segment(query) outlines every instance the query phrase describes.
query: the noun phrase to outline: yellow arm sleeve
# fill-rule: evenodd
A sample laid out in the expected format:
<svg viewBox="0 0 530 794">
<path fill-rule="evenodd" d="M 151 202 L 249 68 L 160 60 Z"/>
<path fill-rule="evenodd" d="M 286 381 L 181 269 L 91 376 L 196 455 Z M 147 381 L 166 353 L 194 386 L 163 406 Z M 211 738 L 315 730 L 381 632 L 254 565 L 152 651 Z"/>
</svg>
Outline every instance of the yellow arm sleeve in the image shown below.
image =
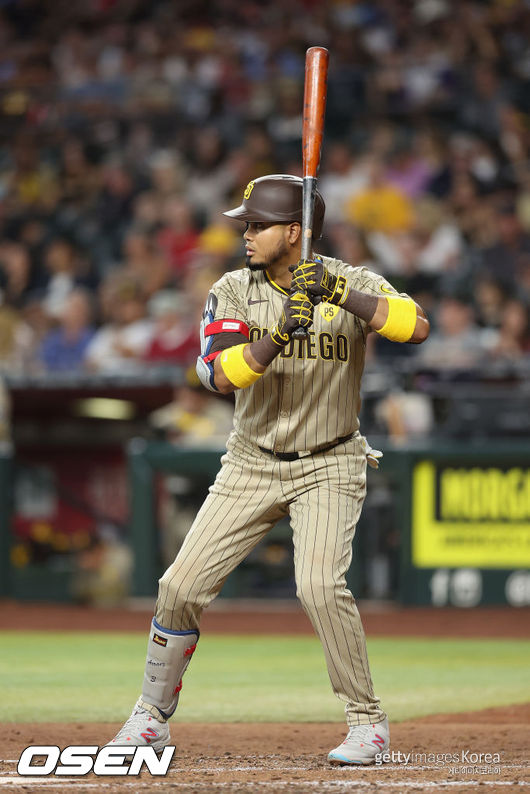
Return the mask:
<svg viewBox="0 0 530 794">
<path fill-rule="evenodd" d="M 386 298 L 388 305 L 388 315 L 384 325 L 376 332 L 392 341 L 401 342 L 405 342 L 409 341 L 413 334 L 416 326 L 417 316 L 416 305 L 412 299 L 391 296 Z"/>
<path fill-rule="evenodd" d="M 238 388 L 245 388 L 251 385 L 261 377 L 263 373 L 257 373 L 249 366 L 244 357 L 243 352 L 248 343 L 245 343 L 225 349 L 220 356 L 220 363 L 224 373 L 230 382 Z"/>
</svg>

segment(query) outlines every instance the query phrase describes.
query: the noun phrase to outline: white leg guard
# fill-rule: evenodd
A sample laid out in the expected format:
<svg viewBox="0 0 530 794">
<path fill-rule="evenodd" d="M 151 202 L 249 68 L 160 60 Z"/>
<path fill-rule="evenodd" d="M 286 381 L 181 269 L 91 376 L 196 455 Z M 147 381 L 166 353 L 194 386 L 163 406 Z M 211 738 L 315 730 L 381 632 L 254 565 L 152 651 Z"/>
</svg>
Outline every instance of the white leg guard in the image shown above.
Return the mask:
<svg viewBox="0 0 530 794">
<path fill-rule="evenodd" d="M 198 631 L 185 631 L 179 632 L 163 628 L 153 618 L 148 644 L 147 655 L 141 699 L 143 707 L 155 706 L 164 719 L 168 719 L 175 711 L 182 686 L 182 678 L 195 650 L 199 635 Z"/>
</svg>

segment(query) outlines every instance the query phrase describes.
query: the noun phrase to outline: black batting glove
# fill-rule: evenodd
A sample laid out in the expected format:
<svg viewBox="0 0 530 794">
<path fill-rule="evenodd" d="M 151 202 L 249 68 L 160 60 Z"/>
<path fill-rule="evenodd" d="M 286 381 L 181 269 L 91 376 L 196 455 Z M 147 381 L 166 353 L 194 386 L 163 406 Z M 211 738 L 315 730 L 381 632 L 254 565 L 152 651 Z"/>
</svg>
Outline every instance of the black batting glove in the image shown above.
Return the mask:
<svg viewBox="0 0 530 794">
<path fill-rule="evenodd" d="M 313 304 L 307 294 L 298 290 L 291 288 L 291 291 L 283 306 L 282 314 L 278 321 L 271 330 L 269 335 L 276 344 L 282 347 L 288 344 L 294 331 L 298 327 L 309 328 L 313 321 Z"/>
<path fill-rule="evenodd" d="M 330 273 L 321 260 L 317 259 L 311 260 L 300 259 L 298 264 L 290 266 L 289 270 L 293 273 L 293 278 L 291 289 L 307 293 L 313 298 L 319 298 L 323 301 L 332 303 L 339 306 L 343 304 L 349 292 L 346 279 L 342 276 L 336 276 Z"/>
</svg>

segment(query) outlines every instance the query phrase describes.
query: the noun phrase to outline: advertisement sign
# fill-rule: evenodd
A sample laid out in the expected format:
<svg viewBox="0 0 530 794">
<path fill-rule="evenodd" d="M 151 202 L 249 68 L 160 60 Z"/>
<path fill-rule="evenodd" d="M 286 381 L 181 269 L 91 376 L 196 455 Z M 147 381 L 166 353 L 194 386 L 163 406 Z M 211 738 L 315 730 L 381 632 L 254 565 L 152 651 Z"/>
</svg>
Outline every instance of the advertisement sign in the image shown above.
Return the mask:
<svg viewBox="0 0 530 794">
<path fill-rule="evenodd" d="M 483 568 L 510 569 L 530 566 L 530 468 L 519 465 L 492 466 L 451 464 L 422 459 L 413 468 L 412 493 L 412 564 L 419 568 Z"/>
</svg>

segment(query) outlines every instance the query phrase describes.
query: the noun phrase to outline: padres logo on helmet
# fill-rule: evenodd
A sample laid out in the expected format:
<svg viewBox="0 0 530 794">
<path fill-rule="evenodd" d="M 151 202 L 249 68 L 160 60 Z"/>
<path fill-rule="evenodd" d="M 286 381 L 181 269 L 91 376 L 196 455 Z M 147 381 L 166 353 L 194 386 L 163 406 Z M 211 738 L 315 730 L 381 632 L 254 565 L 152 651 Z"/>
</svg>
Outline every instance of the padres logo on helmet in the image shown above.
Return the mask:
<svg viewBox="0 0 530 794">
<path fill-rule="evenodd" d="M 244 192 L 244 199 L 248 199 L 250 196 L 254 187 L 255 181 L 250 181 L 252 182 L 249 182 Z"/>
</svg>

